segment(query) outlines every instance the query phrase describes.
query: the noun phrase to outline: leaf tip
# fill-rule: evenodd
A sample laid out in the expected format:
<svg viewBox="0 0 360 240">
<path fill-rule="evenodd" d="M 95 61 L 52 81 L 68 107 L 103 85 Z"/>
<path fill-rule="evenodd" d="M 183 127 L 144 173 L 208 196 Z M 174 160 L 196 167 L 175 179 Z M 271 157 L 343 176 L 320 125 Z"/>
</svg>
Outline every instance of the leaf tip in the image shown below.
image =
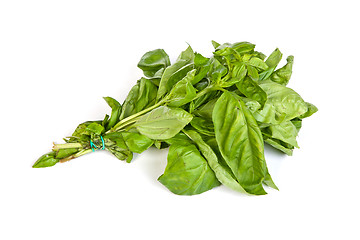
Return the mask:
<svg viewBox="0 0 360 240">
<path fill-rule="evenodd" d="M 294 56 L 293 55 L 289 55 L 286 60 L 287 62 L 291 62 L 291 64 L 294 60 Z"/>
</svg>

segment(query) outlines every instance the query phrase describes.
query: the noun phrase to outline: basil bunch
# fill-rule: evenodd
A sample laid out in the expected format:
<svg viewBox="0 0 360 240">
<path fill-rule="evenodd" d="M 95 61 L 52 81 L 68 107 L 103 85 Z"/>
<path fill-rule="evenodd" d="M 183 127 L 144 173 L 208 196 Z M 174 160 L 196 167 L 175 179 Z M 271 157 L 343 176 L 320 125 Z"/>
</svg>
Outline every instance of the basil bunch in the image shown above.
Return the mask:
<svg viewBox="0 0 360 240">
<path fill-rule="evenodd" d="M 106 149 L 119 159 L 131 162 L 134 153 L 141 153 L 150 147 L 163 148 L 169 147 L 168 160 L 165 172 L 157 179 L 175 194 L 186 195 L 199 194 L 222 184 L 236 191 L 257 195 L 266 194 L 263 184 L 277 189 L 268 171 L 264 155 L 264 142 L 289 155 L 298 147 L 296 138 L 304 118 L 309 117 L 318 110 L 315 106 L 305 101 L 293 90 L 286 86 L 292 74 L 293 57 L 289 56 L 284 67 L 276 68 L 282 58 L 282 54 L 277 48 L 267 57 L 262 53 L 255 50 L 255 45 L 247 42 L 227 43 L 221 45 L 213 41 L 215 49 L 212 57 L 207 58 L 193 51 L 190 46 L 180 54 L 175 63 L 171 64 L 168 56 L 164 50 L 158 49 L 145 53 L 138 64 L 144 75 L 130 91 L 123 104 L 110 97 L 104 98 L 112 110 L 111 115 L 106 115 L 103 120 L 86 122 L 79 125 L 71 136 L 64 139 L 66 144 L 54 144 L 52 151 L 40 157 L 32 167 L 36 168 L 52 166 L 59 162 L 64 162 L 91 152 L 97 149 Z"/>
</svg>

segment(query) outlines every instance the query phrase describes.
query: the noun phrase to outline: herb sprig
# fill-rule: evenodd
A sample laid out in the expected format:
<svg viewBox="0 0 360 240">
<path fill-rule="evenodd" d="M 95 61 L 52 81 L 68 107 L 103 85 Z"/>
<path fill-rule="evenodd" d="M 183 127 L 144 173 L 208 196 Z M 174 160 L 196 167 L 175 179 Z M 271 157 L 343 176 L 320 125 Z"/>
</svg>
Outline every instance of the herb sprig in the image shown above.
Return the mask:
<svg viewBox="0 0 360 240">
<path fill-rule="evenodd" d="M 280 68 L 276 68 L 283 57 L 280 50 L 276 49 L 267 57 L 262 53 L 255 50 L 255 45 L 248 42 L 229 43 L 221 44 L 213 41 L 214 51 L 212 57 L 208 58 L 194 51 L 190 46 L 180 54 L 172 65 L 164 49 L 158 49 L 145 53 L 138 64 L 144 75 L 130 91 L 123 104 L 110 97 L 104 98 L 112 110 L 110 115 L 106 115 L 103 120 L 83 122 L 79 125 L 71 136 L 64 139 L 65 143 L 54 145 L 52 151 L 41 156 L 34 164 L 34 168 L 49 167 L 61 162 L 65 162 L 92 152 L 96 149 L 105 149 L 121 160 L 131 162 L 134 153 L 141 153 L 153 146 L 160 149 L 169 147 L 166 170 L 158 180 L 175 194 L 186 195 L 199 194 L 222 184 L 236 191 L 256 195 L 266 194 L 263 184 L 278 190 L 269 173 L 264 156 L 264 142 L 288 155 L 292 155 L 293 150 L 298 147 L 296 139 L 304 118 L 310 116 L 318 110 L 313 104 L 306 102 L 291 88 L 286 87 L 292 74 L 293 56 L 286 57 L 287 63 Z"/>
</svg>

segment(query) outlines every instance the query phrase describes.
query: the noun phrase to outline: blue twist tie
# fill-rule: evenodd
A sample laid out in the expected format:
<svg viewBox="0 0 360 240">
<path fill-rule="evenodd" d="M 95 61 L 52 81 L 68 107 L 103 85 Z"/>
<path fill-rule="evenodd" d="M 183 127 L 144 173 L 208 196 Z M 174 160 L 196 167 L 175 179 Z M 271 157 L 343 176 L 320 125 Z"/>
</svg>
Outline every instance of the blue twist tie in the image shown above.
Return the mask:
<svg viewBox="0 0 360 240">
<path fill-rule="evenodd" d="M 95 149 L 99 149 L 92 141 L 91 139 L 90 141 L 90 146 L 93 152 L 95 152 Z M 102 136 L 100 136 L 100 137 L 102 141 L 102 145 L 101 150 L 104 150 L 105 149 L 105 145 L 104 140 Z"/>
</svg>

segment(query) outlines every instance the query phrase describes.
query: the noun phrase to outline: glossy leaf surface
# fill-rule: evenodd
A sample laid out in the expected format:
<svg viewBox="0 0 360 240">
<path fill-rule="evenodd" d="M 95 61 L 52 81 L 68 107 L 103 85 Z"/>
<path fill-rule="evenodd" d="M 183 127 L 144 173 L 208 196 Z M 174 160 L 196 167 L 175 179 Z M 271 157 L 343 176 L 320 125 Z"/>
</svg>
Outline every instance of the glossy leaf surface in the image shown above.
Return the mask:
<svg viewBox="0 0 360 240">
<path fill-rule="evenodd" d="M 128 95 L 123 104 L 122 111 L 119 119 L 123 119 L 141 111 L 155 104 L 157 92 L 157 88 L 155 84 L 148 79 L 142 78 L 138 81 L 138 82 L 130 91 Z"/>
<path fill-rule="evenodd" d="M 162 49 L 155 49 L 157 50 L 150 51 L 144 54 L 140 60 L 137 66 L 141 69 L 142 69 L 145 76 L 149 78 L 161 78 L 162 74 L 166 67 L 170 66 L 170 60 L 166 52 Z"/>
<path fill-rule="evenodd" d="M 265 81 L 259 85 L 264 91 L 267 95 L 267 100 L 262 110 L 253 114 L 257 121 L 264 123 L 278 124 L 284 121 L 288 121 L 305 113 L 308 111 L 308 106 L 300 96 L 293 90 L 280 84 L 270 81 Z"/>
<path fill-rule="evenodd" d="M 120 133 L 122 134 L 124 141 L 129 150 L 136 153 L 141 153 L 148 149 L 154 142 L 153 140 L 137 132 L 124 132 Z"/>
<path fill-rule="evenodd" d="M 270 55 L 266 60 L 265 62 L 269 68 L 276 68 L 279 63 L 281 60 L 283 55 L 277 47 Z"/>
<path fill-rule="evenodd" d="M 204 142 L 200 135 L 195 131 L 184 131 L 197 145 L 200 150 L 201 154 L 205 157 L 210 166 L 214 172 L 217 178 L 221 183 L 230 188 L 236 191 L 244 193 L 246 192 L 236 179 L 231 171 L 231 169 L 225 164 L 220 162 L 220 160 L 214 151 L 208 144 Z"/>
<path fill-rule="evenodd" d="M 107 122 L 106 126 L 106 130 L 110 129 L 111 128 L 119 121 L 121 110 L 121 105 L 118 101 L 113 98 L 109 97 L 104 97 L 105 100 L 108 104 L 111 107 L 112 111 L 110 118 Z"/>
<path fill-rule="evenodd" d="M 293 56 L 289 56 L 286 60 L 287 60 L 287 64 L 281 68 L 275 71 L 270 77 L 271 80 L 279 84 L 283 85 L 287 85 L 290 79 L 292 74 L 292 70 L 294 58 Z"/>
<path fill-rule="evenodd" d="M 40 168 L 49 167 L 54 165 L 59 162 L 59 161 L 60 160 L 55 158 L 56 153 L 55 152 L 51 152 L 46 154 L 45 154 L 40 157 L 33 165 L 32 167 L 35 168 Z"/>
<path fill-rule="evenodd" d="M 212 120 L 208 118 L 209 119 L 198 117 L 193 117 L 192 121 L 190 122 L 191 126 L 195 129 L 200 133 L 204 135 L 211 136 L 215 136 L 214 130 L 214 126 Z"/>
<path fill-rule="evenodd" d="M 185 111 L 181 109 L 177 108 L 172 108 L 164 106 L 161 106 L 142 116 L 135 124 L 138 131 L 142 134 L 152 139 L 157 140 L 163 140 L 168 139 L 174 136 L 184 128 L 192 119 L 192 115 Z"/>
<path fill-rule="evenodd" d="M 65 162 L 98 150 L 106 150 L 119 159 L 131 162 L 135 153 L 141 153 L 153 146 L 159 149 L 170 147 L 165 172 L 158 179 L 171 191 L 180 195 L 188 195 L 199 194 L 211 189 L 221 183 L 238 192 L 257 195 L 266 194 L 263 185 L 278 189 L 271 177 L 264 158 L 264 142 L 290 156 L 298 146 L 297 136 L 303 124 L 304 119 L 309 117 L 319 110 L 315 106 L 303 100 L 300 95 L 290 88 L 286 87 L 292 74 L 293 57 L 289 56 L 285 65 L 278 68 L 283 55 L 277 47 L 268 57 L 263 53 L 255 49 L 255 44 L 244 42 L 226 43 L 222 44 L 212 41 L 215 49 L 212 56 L 205 57 L 188 46 L 171 65 L 169 57 L 162 48 L 147 52 L 141 57 L 138 66 L 144 74 L 131 89 L 122 105 L 110 96 L 104 98 L 111 108 L 111 114 L 106 114 L 101 120 L 89 121 L 79 124 L 71 136 L 64 138 L 65 144 L 54 144 L 52 151 L 40 157 L 34 164 L 34 168 L 54 166 L 57 162 Z"/>
<path fill-rule="evenodd" d="M 160 81 L 159 88 L 157 94 L 157 98 L 155 99 L 159 100 L 167 93 L 172 89 L 175 84 L 181 80 L 186 76 L 188 72 L 194 69 L 194 61 L 195 55 L 191 47 L 189 46 L 186 50 L 182 52 L 175 63 L 165 69 L 165 70 Z"/>
<path fill-rule="evenodd" d="M 213 119 L 216 139 L 221 153 L 224 159 L 238 181 L 245 190 L 250 193 L 260 195 L 266 193 L 261 185 L 265 175 L 265 164 L 262 134 L 256 122 L 251 113 L 241 99 L 235 95 L 229 92 L 224 92 L 215 105 L 213 112 Z"/>
<path fill-rule="evenodd" d="M 281 142 L 287 143 L 295 147 L 299 148 L 296 138 L 298 133 L 298 131 L 295 126 L 291 121 L 286 121 L 279 124 L 273 124 L 263 130 L 264 133 L 269 137 L 273 139 L 277 139 L 283 141 Z"/>
<path fill-rule="evenodd" d="M 236 86 L 242 94 L 243 94 L 248 98 L 256 101 L 261 104 L 259 105 L 262 107 L 264 106 L 266 101 L 267 101 L 267 95 L 266 93 L 255 81 L 248 77 L 246 77 L 236 84 Z"/>
<path fill-rule="evenodd" d="M 185 77 L 181 80 L 175 84 L 175 85 L 171 90 L 167 98 L 168 103 L 169 101 L 168 106 L 173 107 L 179 107 L 193 100 L 196 96 L 196 90 L 192 84 L 192 80 L 195 78 L 196 69 L 189 71 Z"/>
<path fill-rule="evenodd" d="M 172 192 L 181 195 L 190 195 L 199 194 L 209 190 L 219 185 L 220 184 L 211 168 L 210 168 L 208 163 L 199 152 L 195 145 L 191 144 L 172 144 L 169 149 L 167 160 L 167 165 L 164 174 L 157 179 Z"/>
</svg>

